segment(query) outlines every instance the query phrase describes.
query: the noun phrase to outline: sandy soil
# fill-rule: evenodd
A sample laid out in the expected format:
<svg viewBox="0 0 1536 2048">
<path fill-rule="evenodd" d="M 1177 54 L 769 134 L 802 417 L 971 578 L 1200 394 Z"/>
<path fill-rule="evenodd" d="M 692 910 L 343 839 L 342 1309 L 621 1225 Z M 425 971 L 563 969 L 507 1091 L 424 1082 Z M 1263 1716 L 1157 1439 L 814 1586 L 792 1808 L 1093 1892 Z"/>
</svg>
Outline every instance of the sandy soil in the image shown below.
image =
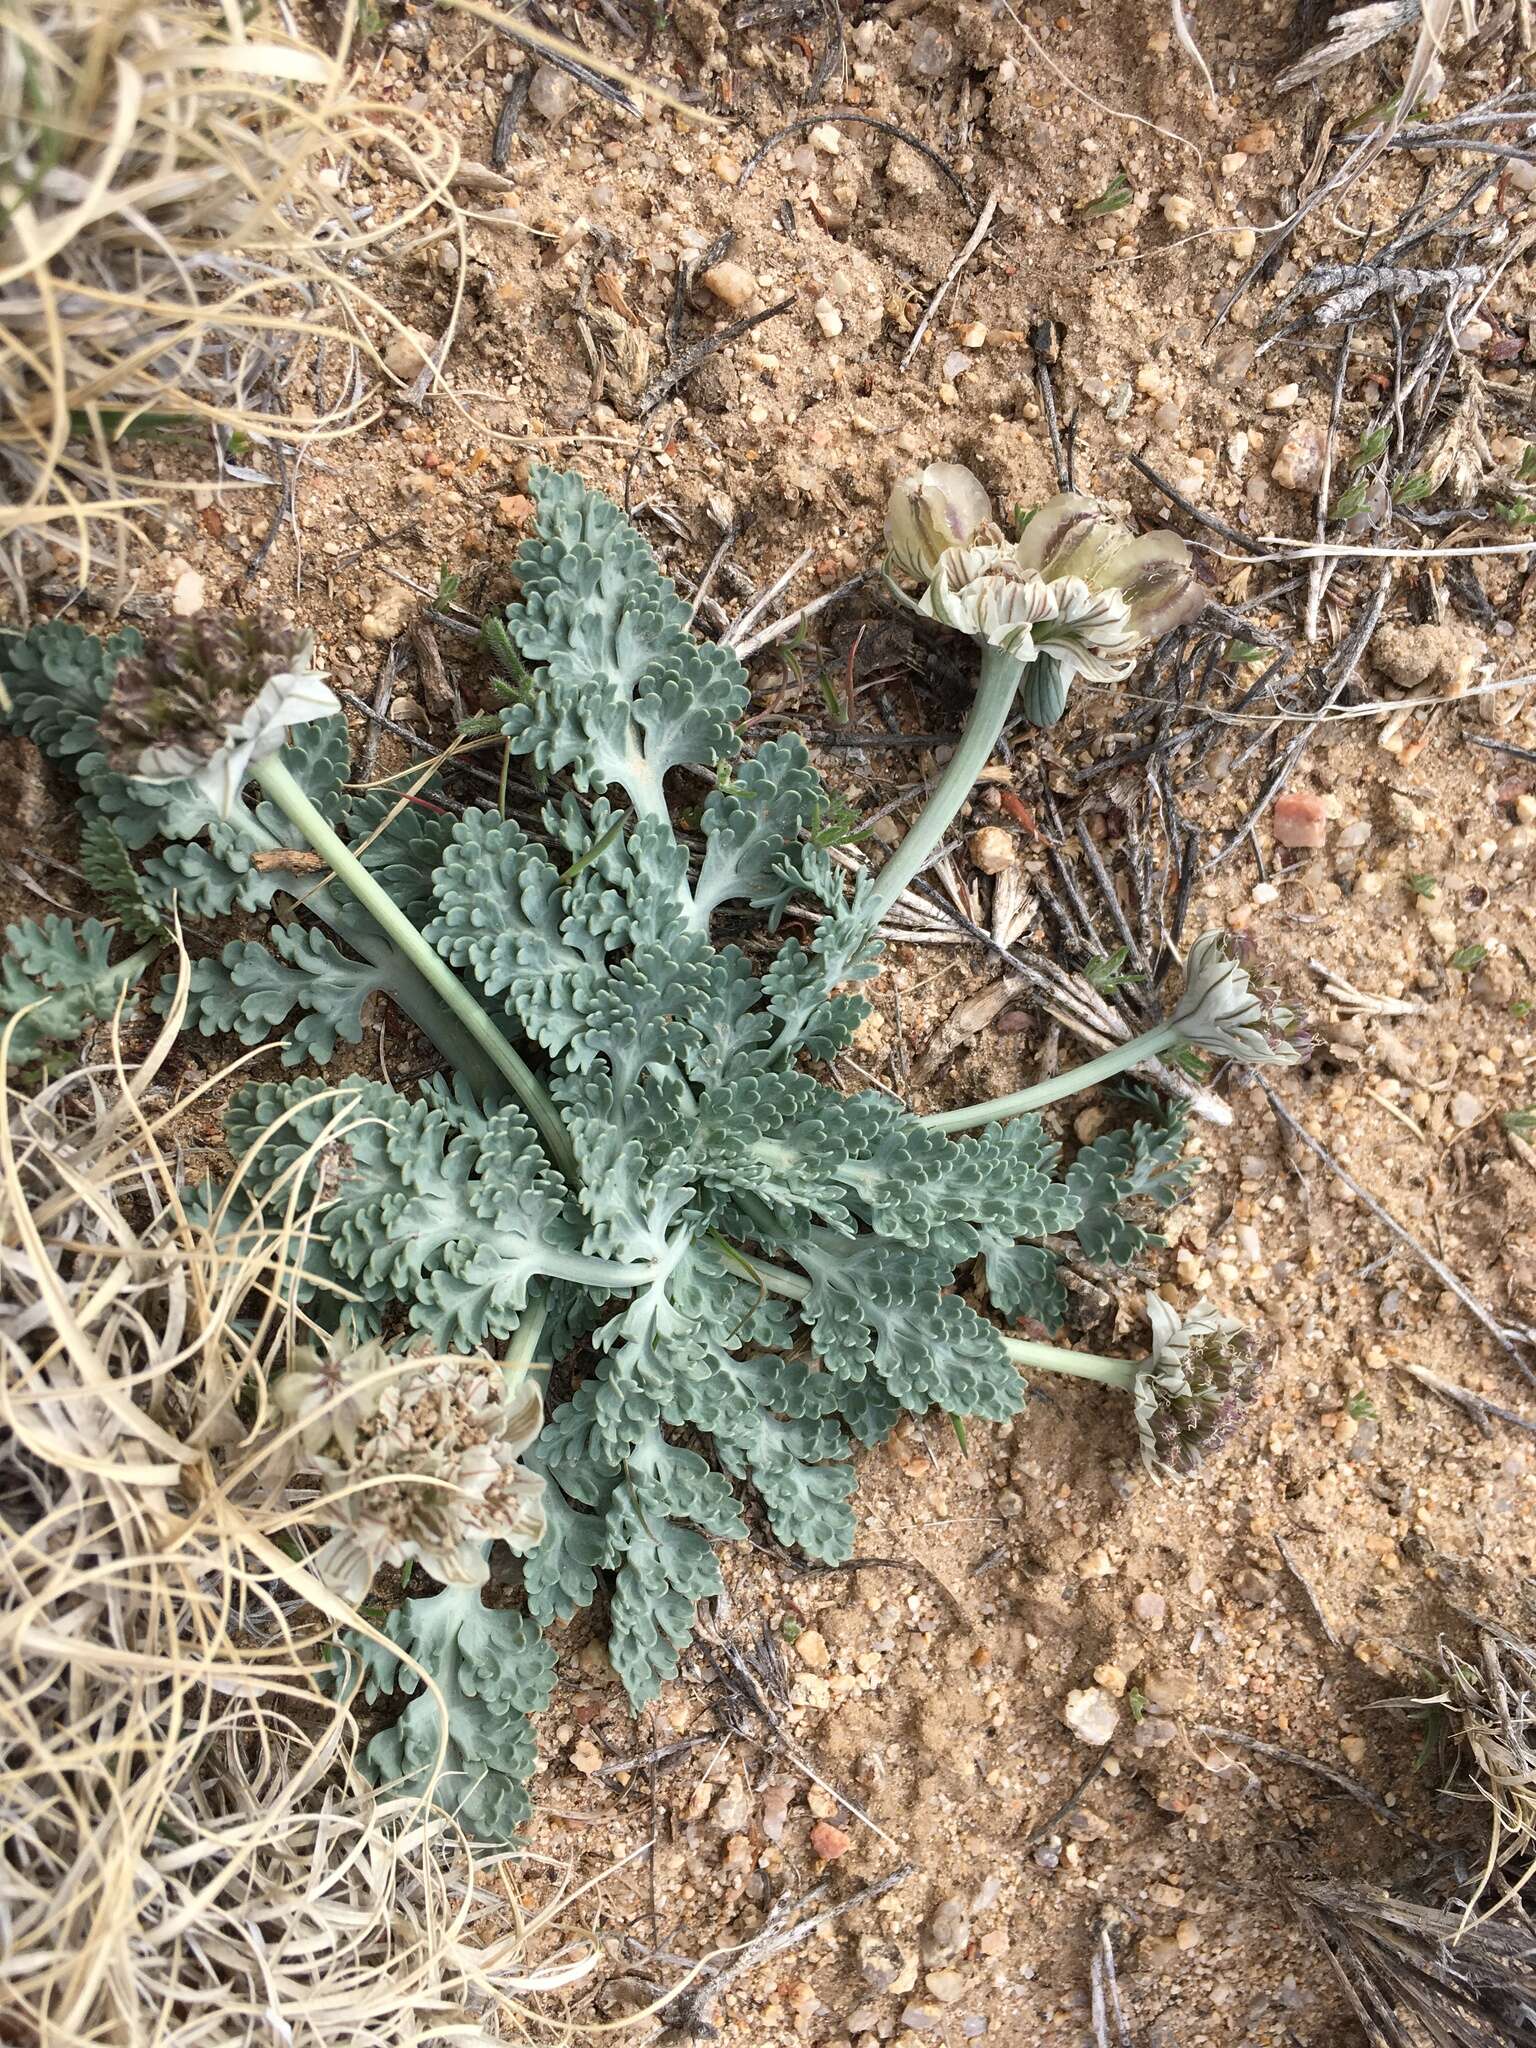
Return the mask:
<svg viewBox="0 0 1536 2048">
<path fill-rule="evenodd" d="M 1144 1273 L 1080 1277 L 1074 1331 L 1093 1347 L 1142 1345 L 1145 1284 L 1183 1303 L 1204 1292 L 1261 1331 L 1272 1354 L 1256 1416 L 1239 1444 L 1197 1483 L 1157 1488 L 1133 1464 L 1125 1414 L 1092 1387 L 1043 1387 L 1010 1430 L 915 1422 L 862 1462 L 858 1569 L 813 1574 L 762 1542 L 731 1556 L 715 1631 L 749 1661 L 763 1710 L 717 1645 L 635 1726 L 587 1616 L 562 1640 L 562 1692 L 543 1726 L 538 1843 L 585 1878 L 654 1837 L 655 1847 L 583 1902 L 607 1958 L 596 2010 L 613 2018 L 678 1981 L 682 1961 L 756 1936 L 776 1906 L 820 1885 L 830 1905 L 908 1864 L 906 1881 L 732 1983 L 717 2015 L 724 2043 L 1091 2043 L 1090 1954 L 1107 1929 L 1136 2048 L 1334 2043 L 1353 2025 L 1284 1902 L 1295 1869 L 1377 1880 L 1414 1869 L 1411 1834 L 1455 1826 L 1414 1764 L 1421 1730 L 1381 1703 L 1412 1691 L 1456 1601 L 1500 1607 L 1532 1564 L 1533 1459 L 1518 1430 L 1475 1422 L 1410 1374 L 1417 1367 L 1531 1414 L 1536 1394 L 1472 1315 L 1274 1115 L 1261 1088 L 1234 1084 L 1231 1127 L 1190 1126 L 1205 1168 Z M 1051 17 L 948 0 L 844 12 L 842 56 L 815 6 L 726 11 L 684 0 L 629 41 L 596 8 L 567 20 L 593 48 L 695 97 L 717 125 L 626 113 L 559 76 L 538 76 L 491 189 L 459 187 L 470 212 L 377 281 L 396 319 L 447 349 L 444 387 L 417 405 L 380 382 L 375 424 L 302 465 L 293 514 L 253 575 L 273 494 L 205 505 L 144 576 L 150 598 L 198 576 L 210 601 L 275 600 L 315 623 L 339 682 L 419 736 L 445 740 L 483 686 L 473 645 L 420 624 L 443 571 L 472 616 L 505 590 L 532 458 L 572 465 L 626 501 L 686 589 L 732 532 L 703 616 L 732 616 L 809 549 L 782 602 L 797 607 L 872 563 L 890 483 L 922 460 L 967 460 L 1008 507 L 1057 487 L 1031 332 L 1059 323 L 1053 385 L 1079 485 L 1198 540 L 1213 596 L 1253 606 L 1251 624 L 1300 640 L 1306 576 L 1242 537 L 1312 535 L 1316 492 L 1280 482 L 1328 425 L 1339 334 L 1313 326 L 1252 360 L 1264 316 L 1306 270 L 1380 243 L 1426 185 L 1444 205 L 1484 164 L 1456 153 L 1397 153 L 1304 222 L 1278 271 L 1207 332 L 1261 230 L 1295 207 L 1324 139 L 1394 88 L 1403 41 L 1280 100 L 1268 83 L 1306 39 L 1285 6 L 1208 6 L 1194 22 L 1220 92 L 1214 109 L 1161 14 L 1103 2 Z M 1194 885 L 1186 935 L 1216 923 L 1252 933 L 1273 979 L 1314 1011 L 1318 1051 L 1276 1087 L 1285 1108 L 1500 1320 L 1536 1321 L 1534 1154 L 1502 1118 L 1530 1103 L 1535 758 L 1473 745 L 1536 743 L 1523 689 L 1390 716 L 1379 710 L 1316 727 L 1289 778 L 1325 843 L 1287 848 L 1266 813 L 1249 843 Z M 1161 814 L 1142 762 L 1089 772 L 1144 739 L 1157 677 L 1078 694 L 1057 732 L 1020 737 L 973 811 L 1009 835 L 1005 886 L 957 854 L 942 877 L 952 899 L 989 928 L 1006 886 L 1018 942 L 1075 966 L 1094 950 L 1057 926 L 1047 796 L 1092 835 L 1132 911 L 1126 831 Z M 886 1083 L 924 1107 L 1023 1084 L 1049 1048 L 1027 991 L 980 945 L 893 945 L 847 1083 Z M 915 641 L 869 586 L 752 663 L 758 731 L 952 733 L 966 706 L 953 649 Z M 1443 561 L 1399 563 L 1356 697 L 1446 696 L 1533 668 L 1526 552 L 1478 559 L 1487 617 Z M 526 55 L 485 27 L 408 9 L 368 59 L 382 99 L 425 104 L 481 167 Z M 1530 272 L 1522 256 L 1493 285 L 1450 423 L 1486 448 L 1531 427 Z M 1175 766 L 1174 800 L 1211 855 L 1246 814 L 1292 730 L 1237 723 Z M 1536 201 L 1504 182 L 1420 262 L 1503 262 L 1536 223 Z M 863 815 L 909 800 L 933 756 L 827 745 L 821 766 Z M 1394 366 L 1381 308 L 1363 320 L 1341 391 L 1339 461 L 1357 446 Z M 1377 586 L 1374 560 L 1337 572 L 1295 669 L 1328 662 Z M 1458 57 L 1437 119 L 1507 81 L 1511 42 Z M 992 194 L 992 226 L 905 365 L 912 325 Z M 651 406 L 671 364 L 736 318 L 778 308 Z M 1381 1811 L 1216 1731 L 1297 1751 L 1359 1780 Z M 1473 519 L 1377 540 L 1481 545 L 1510 536 Z M 1129 465 L 1133 451 L 1231 536 L 1196 526 Z M 60 823 L 28 778 L 17 858 Z M 1092 1688 L 1112 1739 L 1086 1745 L 1062 1716 Z M 1225 705 L 1257 670 L 1224 661 L 1201 685 Z M 1059 851 L 1090 905 L 1094 884 L 1069 836 Z M 1078 1103 L 1061 1120 L 1069 1142 L 1105 1111 Z M 1089 214 L 1121 175 L 1132 202 Z"/>
</svg>

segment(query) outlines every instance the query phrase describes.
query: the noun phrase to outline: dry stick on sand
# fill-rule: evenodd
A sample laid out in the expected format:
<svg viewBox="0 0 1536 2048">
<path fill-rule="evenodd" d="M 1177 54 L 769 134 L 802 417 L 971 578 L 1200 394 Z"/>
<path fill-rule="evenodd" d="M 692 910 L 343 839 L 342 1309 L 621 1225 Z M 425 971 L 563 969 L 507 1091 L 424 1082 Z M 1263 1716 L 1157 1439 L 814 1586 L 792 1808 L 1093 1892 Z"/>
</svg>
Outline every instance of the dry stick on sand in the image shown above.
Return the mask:
<svg viewBox="0 0 1536 2048">
<path fill-rule="evenodd" d="M 906 1882 L 913 1874 L 915 1866 L 906 1863 L 850 1896 L 789 1927 L 772 1927 L 740 1950 L 733 1961 L 704 1982 L 677 1996 L 664 2009 L 665 2027 L 648 2036 L 640 2048 L 648 2048 L 665 2033 L 676 2031 L 693 2041 L 718 2036 L 718 2030 L 708 2018 L 708 2011 L 728 1985 L 760 1964 L 801 1945 L 814 1934 L 853 1909 L 870 1904 Z M 797 1903 L 807 1904 L 822 1896 L 823 1887 L 818 1887 Z"/>
<path fill-rule="evenodd" d="M 1422 1848 L 1436 1850 L 1441 1846 L 1417 1830 L 1370 1788 L 1344 1771 L 1318 1760 L 1242 1732 L 1224 1729 L 1205 1724 L 1195 1724 L 1190 1731 L 1191 1735 L 1253 1753 L 1267 1761 L 1294 1766 L 1332 1785 L 1365 1807 L 1385 1823 Z"/>
<path fill-rule="evenodd" d="M 1326 1147 L 1294 1116 L 1268 1082 L 1255 1075 L 1278 1121 L 1290 1135 L 1302 1141 L 1343 1183 L 1357 1199 L 1427 1266 L 1447 1289 L 1455 1295 L 1486 1330 L 1531 1385 L 1536 1386 L 1536 1373 L 1512 1337 L 1441 1259 L 1429 1250 L 1345 1169 Z"/>
<path fill-rule="evenodd" d="M 900 361 L 899 369 L 903 372 L 909 367 L 936 312 L 988 232 L 998 204 L 997 194 L 988 194 L 969 237 L 955 258 L 945 276 L 927 303 Z"/>
<path fill-rule="evenodd" d="M 1334 658 L 1333 673 L 1325 699 L 1292 739 L 1275 768 L 1269 774 L 1254 805 L 1224 845 L 1204 863 L 1207 873 L 1222 865 L 1236 852 L 1282 790 L 1317 729 L 1327 718 L 1350 683 L 1384 609 L 1391 578 L 1390 566 L 1382 565 L 1376 590 Z"/>
</svg>

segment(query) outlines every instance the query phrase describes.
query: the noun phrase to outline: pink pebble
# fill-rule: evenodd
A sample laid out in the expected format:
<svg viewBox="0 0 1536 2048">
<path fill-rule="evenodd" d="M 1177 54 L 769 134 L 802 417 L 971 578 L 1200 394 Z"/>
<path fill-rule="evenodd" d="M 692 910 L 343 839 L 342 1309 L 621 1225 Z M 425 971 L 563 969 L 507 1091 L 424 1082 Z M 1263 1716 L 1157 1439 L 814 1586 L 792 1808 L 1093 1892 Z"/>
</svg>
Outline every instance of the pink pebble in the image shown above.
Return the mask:
<svg viewBox="0 0 1536 2048">
<path fill-rule="evenodd" d="M 1327 828 L 1327 812 L 1324 800 L 1316 795 L 1286 793 L 1279 797 L 1274 808 L 1274 837 L 1278 845 L 1290 848 L 1316 849 L 1326 844 Z"/>
</svg>

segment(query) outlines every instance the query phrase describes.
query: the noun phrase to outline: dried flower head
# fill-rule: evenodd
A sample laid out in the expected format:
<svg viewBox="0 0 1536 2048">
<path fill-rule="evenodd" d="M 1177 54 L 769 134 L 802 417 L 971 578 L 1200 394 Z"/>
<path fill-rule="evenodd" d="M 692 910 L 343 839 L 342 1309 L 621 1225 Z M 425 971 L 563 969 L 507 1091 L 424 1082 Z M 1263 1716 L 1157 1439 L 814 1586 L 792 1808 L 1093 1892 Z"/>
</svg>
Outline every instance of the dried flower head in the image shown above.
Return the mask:
<svg viewBox="0 0 1536 2048">
<path fill-rule="evenodd" d="M 324 1448 L 312 1448 L 310 1462 L 326 1481 L 318 1508 L 336 1531 L 310 1562 L 318 1575 L 346 1600 L 361 1600 L 380 1567 L 414 1560 L 445 1585 L 477 1586 L 487 1577 L 486 1547 L 498 1538 L 520 1553 L 534 1548 L 545 1533 L 544 1481 L 518 1461 L 539 1430 L 542 1409 L 536 1384 L 524 1376 L 509 1392 L 505 1370 L 485 1357 L 428 1359 L 362 1393 Z M 284 1402 L 289 1413 L 308 1416 L 318 1432 L 332 1417 L 325 1404 L 353 1383 L 377 1378 L 391 1363 L 382 1345 L 364 1345 L 321 1372 L 296 1363 L 301 1383 Z"/>
<path fill-rule="evenodd" d="M 1003 544 L 1003 534 L 994 522 L 989 496 L 978 478 L 964 465 L 937 463 L 897 483 L 889 499 L 885 523 L 889 573 L 913 581 L 928 583 L 946 549 Z"/>
<path fill-rule="evenodd" d="M 1230 1440 L 1252 1395 L 1257 1366 L 1250 1337 L 1243 1325 L 1202 1301 L 1184 1317 L 1154 1294 L 1147 1303 L 1152 1329 L 1152 1352 L 1137 1376 L 1133 1392 L 1135 1417 L 1143 1460 L 1152 1474 L 1189 1474 Z"/>
<path fill-rule="evenodd" d="M 1276 989 L 1254 989 L 1246 966 L 1252 950 L 1247 941 L 1218 931 L 1204 934 L 1191 949 L 1186 965 L 1184 991 L 1169 1021 L 1189 1043 L 1216 1055 L 1252 1065 L 1298 1063 L 1311 1050 L 1311 1039 L 1303 1015 L 1284 1003 Z"/>
<path fill-rule="evenodd" d="M 142 653 L 119 663 L 100 726 L 113 767 L 150 783 L 193 779 L 226 815 L 252 764 L 280 750 L 291 726 L 340 713 L 340 704 L 311 663 L 313 637 L 268 610 L 249 617 L 215 611 L 163 622 L 151 634 Z"/>
<path fill-rule="evenodd" d="M 977 478 L 959 465 L 935 465 L 896 486 L 887 513 L 888 573 L 926 585 L 918 597 L 903 596 L 915 610 L 1008 654 L 1031 672 L 1023 695 L 1026 714 L 1039 725 L 1055 723 L 1075 678 L 1111 683 L 1130 674 L 1138 648 L 1196 613 L 1205 601 L 1184 542 L 1169 532 L 1154 532 L 1135 540 L 1093 500 L 1068 494 L 1052 499 L 1031 518 L 1019 542 L 1006 543 L 991 516 L 991 504 Z"/>
</svg>

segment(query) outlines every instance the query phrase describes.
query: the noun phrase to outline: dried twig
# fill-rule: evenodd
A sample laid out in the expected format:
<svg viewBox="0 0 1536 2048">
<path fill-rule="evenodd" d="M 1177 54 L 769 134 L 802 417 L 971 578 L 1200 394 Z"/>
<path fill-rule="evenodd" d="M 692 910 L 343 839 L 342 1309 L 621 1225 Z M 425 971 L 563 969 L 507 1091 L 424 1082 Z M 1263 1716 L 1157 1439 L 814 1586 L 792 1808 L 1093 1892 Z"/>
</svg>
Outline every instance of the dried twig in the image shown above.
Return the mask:
<svg viewBox="0 0 1536 2048">
<path fill-rule="evenodd" d="M 1268 1082 L 1256 1074 L 1255 1080 L 1266 1096 L 1275 1115 L 1292 1137 L 1300 1139 L 1341 1181 L 1357 1199 L 1426 1265 L 1447 1289 L 1454 1294 L 1487 1331 L 1528 1382 L 1536 1387 L 1536 1373 L 1509 1333 L 1441 1259 L 1437 1257 L 1360 1184 L 1304 1125 L 1297 1120 Z"/>
<path fill-rule="evenodd" d="M 694 375 L 704 362 L 726 345 L 790 309 L 796 303 L 792 294 L 777 302 L 730 323 L 727 327 L 696 342 L 655 378 L 642 395 L 636 410 L 636 420 L 643 420 L 658 408 L 672 392 Z"/>
<path fill-rule="evenodd" d="M 902 372 L 908 368 L 937 310 L 989 230 L 997 205 L 997 196 L 994 192 L 986 198 L 968 239 L 955 258 L 945 276 L 928 301 L 900 360 L 899 368 Z"/>
<path fill-rule="evenodd" d="M 1253 1753 L 1268 1761 L 1296 1767 L 1335 1787 L 1365 1807 L 1385 1823 L 1422 1847 L 1433 1849 L 1439 1846 L 1410 1824 L 1378 1795 L 1356 1778 L 1332 1765 L 1239 1731 L 1228 1730 L 1198 1723 L 1190 1730 L 1193 1735 Z"/>
<path fill-rule="evenodd" d="M 845 1914 L 880 1898 L 906 1882 L 913 1873 L 913 1865 L 905 1863 L 856 1893 L 791 1926 L 774 1926 L 738 1951 L 733 1961 L 718 1971 L 706 1961 L 699 1968 L 709 1972 L 708 1979 L 675 1998 L 664 2008 L 665 2027 L 646 2038 L 646 2047 L 672 2028 L 694 2041 L 714 2037 L 718 2031 L 709 2018 L 709 2011 L 725 1987 L 762 1963 L 801 1945 L 813 1934 Z M 798 1903 L 804 1905 L 822 1896 L 825 1887 L 818 1887 Z"/>
</svg>

